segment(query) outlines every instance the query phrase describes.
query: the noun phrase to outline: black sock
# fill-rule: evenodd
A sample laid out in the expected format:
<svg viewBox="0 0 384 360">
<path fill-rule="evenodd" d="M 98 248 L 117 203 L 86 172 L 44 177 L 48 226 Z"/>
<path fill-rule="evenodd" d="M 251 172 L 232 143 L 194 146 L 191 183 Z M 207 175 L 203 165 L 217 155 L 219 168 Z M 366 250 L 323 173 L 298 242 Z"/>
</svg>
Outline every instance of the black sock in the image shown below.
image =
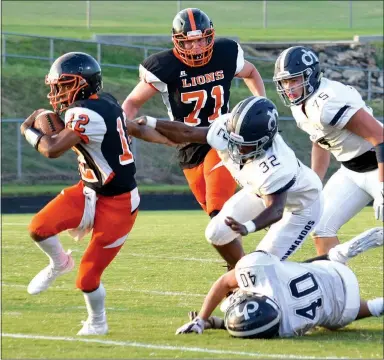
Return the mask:
<svg viewBox="0 0 384 360">
<path fill-rule="evenodd" d="M 328 254 L 323 254 L 325 255 L 322 255 L 312 258 L 306 260 L 301 263 L 310 263 L 314 261 L 321 260 L 330 260 L 328 256 Z"/>
</svg>

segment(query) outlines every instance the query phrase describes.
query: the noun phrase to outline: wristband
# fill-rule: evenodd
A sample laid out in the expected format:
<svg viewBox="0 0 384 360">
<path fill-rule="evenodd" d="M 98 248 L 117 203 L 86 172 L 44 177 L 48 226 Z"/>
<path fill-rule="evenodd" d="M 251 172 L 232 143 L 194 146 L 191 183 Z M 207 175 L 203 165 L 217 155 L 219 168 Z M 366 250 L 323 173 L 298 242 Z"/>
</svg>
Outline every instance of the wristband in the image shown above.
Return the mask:
<svg viewBox="0 0 384 360">
<path fill-rule="evenodd" d="M 255 223 L 251 220 L 249 221 L 248 221 L 242 224 L 246 227 L 246 228 L 249 234 L 250 233 L 254 232 L 256 231 L 256 227 Z"/>
<path fill-rule="evenodd" d="M 153 117 L 150 116 L 146 116 L 146 125 L 153 128 L 156 128 L 157 119 Z"/>
<path fill-rule="evenodd" d="M 24 133 L 26 139 L 28 143 L 30 143 L 36 150 L 41 139 L 44 135 L 39 131 L 35 129 L 31 128 L 27 128 Z"/>
<path fill-rule="evenodd" d="M 375 146 L 376 157 L 379 164 L 384 162 L 384 142 Z"/>
</svg>

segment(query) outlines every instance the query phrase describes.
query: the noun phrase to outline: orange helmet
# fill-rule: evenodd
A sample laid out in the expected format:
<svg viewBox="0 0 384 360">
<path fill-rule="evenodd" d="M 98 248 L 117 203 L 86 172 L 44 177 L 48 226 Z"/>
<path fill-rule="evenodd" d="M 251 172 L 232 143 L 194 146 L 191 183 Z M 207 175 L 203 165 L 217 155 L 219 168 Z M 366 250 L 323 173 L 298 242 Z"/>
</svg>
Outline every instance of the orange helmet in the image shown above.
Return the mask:
<svg viewBox="0 0 384 360">
<path fill-rule="evenodd" d="M 199 9 L 195 8 L 188 8 L 179 12 L 175 17 L 173 21 L 172 34 L 172 38 L 178 58 L 187 65 L 191 67 L 198 67 L 206 65 L 210 61 L 213 52 L 214 38 L 215 31 L 214 33 L 213 23 L 205 13 Z M 205 39 L 205 45 L 201 46 L 199 53 L 194 49 L 187 49 L 185 45 L 185 41 L 197 40 L 201 39 Z"/>
</svg>

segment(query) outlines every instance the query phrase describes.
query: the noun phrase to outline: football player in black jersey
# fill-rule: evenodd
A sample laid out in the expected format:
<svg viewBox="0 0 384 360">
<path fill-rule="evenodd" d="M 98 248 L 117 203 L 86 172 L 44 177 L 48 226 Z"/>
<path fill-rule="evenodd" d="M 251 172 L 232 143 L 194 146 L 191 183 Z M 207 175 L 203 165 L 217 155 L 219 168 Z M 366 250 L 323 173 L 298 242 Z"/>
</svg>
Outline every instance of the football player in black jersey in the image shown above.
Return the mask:
<svg viewBox="0 0 384 360">
<path fill-rule="evenodd" d="M 215 40 L 215 31 L 211 20 L 204 12 L 196 8 L 190 8 L 180 11 L 173 20 L 172 37 L 175 48 L 157 53 L 147 58 L 140 66 L 140 81 L 128 96 L 122 106 L 129 120 L 134 119 L 142 105 L 159 92 L 172 120 L 182 122 L 190 126 L 209 126 L 218 116 L 229 112 L 230 86 L 234 77 L 243 78 L 251 93 L 256 96 L 265 96 L 265 88 L 260 75 L 254 65 L 244 59 L 243 51 L 238 43 L 232 40 L 223 38 Z M 221 209 L 224 204 L 235 192 L 236 184 L 226 168 L 222 165 L 216 151 L 206 144 L 189 143 L 178 147 L 178 158 L 182 169 L 195 198 L 210 217 L 214 217 Z M 236 242 L 232 245 L 237 247 L 229 251 L 242 251 L 240 244 Z M 226 251 L 224 246 L 217 251 Z"/>
<path fill-rule="evenodd" d="M 101 281 L 102 274 L 121 249 L 134 224 L 138 211 L 140 199 L 134 175 L 136 170 L 133 156 L 128 143 L 127 133 L 142 139 L 162 143 L 168 143 L 166 139 L 152 129 L 140 126 L 132 122 L 125 122 L 125 114 L 115 98 L 109 94 L 99 94 L 102 88 L 102 78 L 100 66 L 94 58 L 87 54 L 78 52 L 73 52 L 62 55 L 54 62 L 46 78 L 46 84 L 50 86 L 48 97 L 53 108 L 59 113 L 65 113 L 65 128 L 54 136 L 45 135 L 38 130 L 33 128 L 34 120 L 39 111 L 35 112 L 27 118 L 21 126 L 21 132 L 32 146 L 43 155 L 50 158 L 57 158 L 72 148 L 77 153 L 81 180 L 76 185 L 66 188 L 32 218 L 29 228 L 30 235 L 37 245 L 50 259 L 50 263 L 33 278 L 28 287 L 28 291 L 32 296 L 48 289 L 57 277 L 69 272 L 74 269 L 74 261 L 69 251 L 65 252 L 57 235 L 67 229 L 77 241 L 92 230 L 89 244 L 80 261 L 76 285 L 83 293 L 88 313 L 88 317 L 78 335 L 102 335 L 108 332 L 105 305 L 105 290 Z"/>
</svg>

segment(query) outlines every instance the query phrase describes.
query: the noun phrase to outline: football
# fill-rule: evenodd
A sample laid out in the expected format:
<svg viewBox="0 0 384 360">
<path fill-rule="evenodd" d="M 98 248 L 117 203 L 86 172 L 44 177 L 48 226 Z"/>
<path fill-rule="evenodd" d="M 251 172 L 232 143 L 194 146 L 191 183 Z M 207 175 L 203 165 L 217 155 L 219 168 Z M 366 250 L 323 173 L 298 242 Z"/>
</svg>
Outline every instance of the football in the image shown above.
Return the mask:
<svg viewBox="0 0 384 360">
<path fill-rule="evenodd" d="M 34 128 L 40 131 L 46 135 L 50 135 L 50 136 L 58 134 L 62 130 L 63 130 L 65 126 L 63 121 L 58 114 L 52 111 L 48 110 L 44 110 L 37 115 L 34 122 Z"/>
</svg>

